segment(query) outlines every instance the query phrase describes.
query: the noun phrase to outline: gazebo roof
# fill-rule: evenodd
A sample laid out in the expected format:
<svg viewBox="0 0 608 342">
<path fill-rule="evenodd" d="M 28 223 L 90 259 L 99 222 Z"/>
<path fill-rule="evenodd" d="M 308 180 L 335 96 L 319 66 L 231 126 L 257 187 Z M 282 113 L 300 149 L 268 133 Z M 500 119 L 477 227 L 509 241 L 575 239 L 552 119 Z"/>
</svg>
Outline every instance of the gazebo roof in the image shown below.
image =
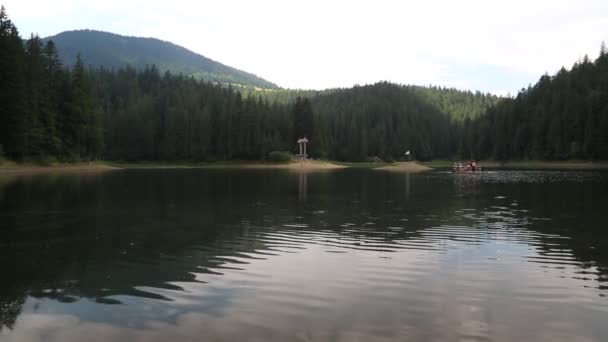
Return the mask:
<svg viewBox="0 0 608 342">
<path fill-rule="evenodd" d="M 297 143 L 299 144 L 302 143 L 308 143 L 308 139 L 305 137 L 303 138 L 298 139 Z"/>
</svg>

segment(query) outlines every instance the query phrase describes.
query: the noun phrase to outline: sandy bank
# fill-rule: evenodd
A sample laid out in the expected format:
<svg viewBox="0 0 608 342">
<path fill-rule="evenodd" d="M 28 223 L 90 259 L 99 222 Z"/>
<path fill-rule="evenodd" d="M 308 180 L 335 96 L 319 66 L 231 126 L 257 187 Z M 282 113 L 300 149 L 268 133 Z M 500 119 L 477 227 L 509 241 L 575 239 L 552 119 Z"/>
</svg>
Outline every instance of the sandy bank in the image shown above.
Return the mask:
<svg viewBox="0 0 608 342">
<path fill-rule="evenodd" d="M 25 165 L 20 165 L 5 166 L 0 166 L 0 175 L 26 175 L 35 174 L 58 173 L 97 173 L 121 169 L 119 168 L 103 164 L 67 164 L 47 166 Z"/>
<path fill-rule="evenodd" d="M 306 160 L 308 161 L 302 161 L 280 164 L 263 163 L 253 164 L 246 164 L 242 165 L 243 168 L 252 169 L 281 169 L 297 171 L 312 171 L 329 170 L 346 168 L 348 166 L 339 165 L 328 162 L 322 161 Z"/>
<path fill-rule="evenodd" d="M 345 168 L 346 166 L 339 165 L 323 161 L 318 161 L 308 160 L 306 161 L 283 163 L 249 162 L 222 162 L 212 163 L 190 164 L 162 164 L 146 163 L 124 164 L 115 164 L 119 167 L 125 169 L 216 169 L 220 170 L 225 169 L 276 169 L 302 171 L 328 170 Z"/>
<path fill-rule="evenodd" d="M 399 162 L 391 165 L 374 168 L 374 170 L 388 171 L 397 172 L 420 172 L 432 170 L 433 169 L 429 167 L 424 165 L 419 164 L 416 162 Z"/>
</svg>

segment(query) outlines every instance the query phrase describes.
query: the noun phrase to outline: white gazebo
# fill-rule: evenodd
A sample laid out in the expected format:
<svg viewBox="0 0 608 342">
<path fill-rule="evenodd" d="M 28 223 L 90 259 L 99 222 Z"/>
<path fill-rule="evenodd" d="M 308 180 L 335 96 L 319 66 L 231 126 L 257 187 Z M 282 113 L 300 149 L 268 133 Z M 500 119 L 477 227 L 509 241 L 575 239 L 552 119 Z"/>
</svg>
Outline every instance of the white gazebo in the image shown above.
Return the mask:
<svg viewBox="0 0 608 342">
<path fill-rule="evenodd" d="M 296 155 L 296 159 L 304 160 L 307 159 L 307 143 L 309 142 L 307 138 L 305 137 L 304 137 L 297 140 L 297 144 L 299 145 L 299 154 Z"/>
</svg>

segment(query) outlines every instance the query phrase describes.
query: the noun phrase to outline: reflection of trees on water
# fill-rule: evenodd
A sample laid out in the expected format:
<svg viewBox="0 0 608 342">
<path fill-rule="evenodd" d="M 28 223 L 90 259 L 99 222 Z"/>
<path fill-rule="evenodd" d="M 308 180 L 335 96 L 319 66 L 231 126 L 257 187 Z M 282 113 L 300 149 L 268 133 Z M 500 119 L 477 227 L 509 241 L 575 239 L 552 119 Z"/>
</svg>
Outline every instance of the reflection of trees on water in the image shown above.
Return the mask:
<svg viewBox="0 0 608 342">
<path fill-rule="evenodd" d="M 221 273 L 224 265 L 232 259 L 246 260 L 246 253 L 269 250 L 266 234 L 284 232 L 296 235 L 301 228 L 289 228 L 289 224 L 305 224 L 307 230 L 329 233 L 345 241 L 345 248 L 370 248 L 350 241 L 384 241 L 384 247 L 400 248 L 400 242 L 420 237 L 426 228 L 444 225 L 483 226 L 502 219 L 502 225 L 528 228 L 544 233 L 571 237 L 560 240 L 561 248 L 567 248 L 584 264 L 595 264 L 601 269 L 600 279 L 606 281 L 608 248 L 605 236 L 601 205 L 606 202 L 606 194 L 598 192 L 593 183 L 553 184 L 482 183 L 480 178 L 454 178 L 430 174 L 391 174 L 352 170 L 316 174 L 276 172 L 178 171 L 132 171 L 86 177 L 68 176 L 37 177 L 0 182 L 0 213 L 3 223 L 0 238 L 0 265 L 5 281 L 0 282 L 0 325 L 12 327 L 28 295 L 68 302 L 84 297 L 111 304 L 109 297 L 120 294 L 163 299 L 162 295 L 138 290 L 144 287 L 180 290 L 173 282 L 194 282 L 196 273 Z M 491 207 L 503 207 L 503 211 L 515 215 L 511 221 L 490 215 Z M 487 214 L 472 218 L 459 211 L 474 207 Z M 559 218 L 549 221 L 533 221 L 534 217 Z M 547 241 L 546 251 L 554 249 L 553 241 Z M 387 226 L 403 229 L 387 231 Z"/>
<path fill-rule="evenodd" d="M 17 318 L 21 312 L 21 309 L 25 301 L 25 296 L 20 293 L 16 294 L 6 292 L 5 294 L 3 289 L 3 294 L 0 300 L 0 331 L 4 325 L 10 329 L 14 328 Z"/>
</svg>

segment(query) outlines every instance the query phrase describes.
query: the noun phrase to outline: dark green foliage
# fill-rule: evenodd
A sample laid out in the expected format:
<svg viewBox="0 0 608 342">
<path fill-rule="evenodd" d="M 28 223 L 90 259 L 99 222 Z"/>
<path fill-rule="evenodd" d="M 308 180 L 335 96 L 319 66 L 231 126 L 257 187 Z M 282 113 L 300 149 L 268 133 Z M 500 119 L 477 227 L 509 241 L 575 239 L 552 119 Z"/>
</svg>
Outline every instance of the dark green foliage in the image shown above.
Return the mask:
<svg viewBox="0 0 608 342">
<path fill-rule="evenodd" d="M 471 154 L 479 158 L 492 158 L 501 160 L 512 159 L 543 159 L 552 160 L 575 159 L 608 159 L 608 57 L 603 43 L 599 57 L 593 62 L 587 57 L 574 65 L 570 71 L 563 68 L 554 76 L 543 75 L 535 85 L 521 91 L 515 98 L 504 100 L 488 110 L 487 114 L 472 123 L 467 134 L 473 138 L 461 142 Z"/>
<path fill-rule="evenodd" d="M 410 85 L 395 85 L 403 91 L 417 96 L 422 100 L 436 107 L 443 112 L 449 114 L 454 121 L 463 121 L 467 119 L 474 119 L 479 117 L 484 114 L 486 110 L 500 102 L 502 98 L 494 95 L 478 92 L 464 91 L 452 88 L 447 88 L 434 86 L 426 87 Z M 331 94 L 350 89 L 329 89 L 320 91 L 314 90 L 288 89 L 265 89 L 245 87 L 242 92 L 249 94 L 259 95 L 272 102 L 276 101 L 280 103 L 294 103 L 298 97 L 311 99 L 318 96 Z"/>
<path fill-rule="evenodd" d="M 47 100 L 41 118 L 43 127 L 45 127 L 43 149 L 48 155 L 58 155 L 62 146 L 62 142 L 59 138 L 58 132 L 59 116 L 61 106 L 60 102 L 62 99 L 61 94 L 62 84 L 63 80 L 67 77 L 63 70 L 55 45 L 52 41 L 48 41 L 43 50 L 45 62 L 44 66 L 43 77 L 46 89 L 45 96 Z"/>
<path fill-rule="evenodd" d="M 346 89 L 331 89 L 323 91 L 288 90 L 256 90 L 250 92 L 281 103 L 294 103 L 293 112 L 295 117 L 301 114 L 304 97 L 310 98 L 312 103 L 312 111 L 317 114 L 313 118 L 310 132 L 305 133 L 300 120 L 296 118 L 294 139 L 308 134 L 309 139 L 314 128 L 315 135 L 310 144 L 312 154 L 318 157 L 346 160 L 364 160 L 368 157 L 379 157 L 389 160 L 402 158 L 406 150 L 412 150 L 418 159 L 425 159 L 450 156 L 461 152 L 461 135 L 466 125 L 470 125 L 470 120 L 480 116 L 489 108 L 502 100 L 494 95 L 436 87 L 404 86 L 384 82 L 371 85 Z"/>
<path fill-rule="evenodd" d="M 50 41 L 45 44 L 39 37 L 33 36 L 23 44 L 17 30 L 8 18 L 3 7 L 0 13 L 0 126 L 0 144 L 8 157 L 18 160 L 31 159 L 44 162 L 50 157 L 73 160 L 96 158 L 100 156 L 102 140 L 99 113 L 94 110 L 93 99 L 88 81 L 88 74 L 79 58 L 72 73 L 62 67 L 54 44 Z"/>
<path fill-rule="evenodd" d="M 129 65 L 139 70 L 143 70 L 147 65 L 156 65 L 161 72 L 169 71 L 174 74 L 182 74 L 209 81 L 275 89 L 276 85 L 257 76 L 222 64 L 169 42 L 151 38 L 129 37 L 105 32 L 89 30 L 79 30 L 75 31 L 67 31 L 45 39 L 54 41 L 57 46 L 61 60 L 66 65 L 74 65 L 79 54 L 87 64 L 87 66 L 112 68 L 117 69 Z"/>
<path fill-rule="evenodd" d="M 241 94 L 230 87 L 199 81 L 189 77 L 172 75 L 166 72 L 162 77 L 154 66 L 139 72 L 132 68 L 120 69 L 116 72 L 102 70 L 92 73 L 96 101 L 103 118 L 104 138 L 103 158 L 114 160 L 176 160 L 207 161 L 236 159 L 247 160 L 265 160 L 271 150 L 289 150 L 294 144 L 291 137 L 292 120 L 287 105 L 270 104 L 262 99 L 251 96 L 243 98 Z"/>
<path fill-rule="evenodd" d="M 26 91 L 24 63 L 25 52 L 17 29 L 7 15 L 3 5 L 0 9 L 0 142 L 6 155 L 11 158 L 16 159 L 21 159 L 28 154 L 28 142 L 26 110 Z"/>
<path fill-rule="evenodd" d="M 479 92 L 464 91 L 452 88 L 409 86 L 404 86 L 404 88 L 413 93 L 419 95 L 429 103 L 434 105 L 443 112 L 449 114 L 452 120 L 462 122 L 468 119 L 475 119 L 480 117 L 490 108 L 499 103 L 503 99 L 495 95 L 486 94 Z"/>
<path fill-rule="evenodd" d="M 272 89 L 248 87 L 242 87 L 243 93 L 249 95 L 260 96 L 272 103 L 272 102 L 276 102 L 286 104 L 294 103 L 298 97 L 301 98 L 312 98 L 319 95 L 332 93 L 340 89 L 315 90 L 289 89 Z"/>
<path fill-rule="evenodd" d="M 293 104 L 269 103 L 263 98 L 251 94 L 245 97 L 233 88 L 202 82 L 182 76 L 174 76 L 167 73 L 163 77 L 152 67 L 141 72 L 128 68 L 113 72 L 101 70 L 91 74 L 97 87 L 95 93 L 104 118 L 105 142 L 103 158 L 114 160 L 256 160 L 266 159 L 271 151 L 297 151 L 296 140 L 305 136 L 310 140 L 308 150 L 311 157 L 358 161 L 374 155 L 386 160 L 401 159 L 407 149 L 412 150 L 418 159 L 442 158 L 451 156 L 453 138 L 450 129 L 451 117 L 406 88 L 386 83 L 329 92 L 311 99 L 297 98 Z"/>
<path fill-rule="evenodd" d="M 311 105 L 310 100 L 306 98 L 298 97 L 293 105 L 292 113 L 294 120 L 294 134 L 292 140 L 296 141 L 301 138 L 305 137 L 309 139 L 309 140 L 313 139 L 313 111 Z"/>
<path fill-rule="evenodd" d="M 286 163 L 292 160 L 294 156 L 290 153 L 286 151 L 271 151 L 268 156 L 268 160 L 272 162 L 282 163 Z"/>
<path fill-rule="evenodd" d="M 304 136 L 309 139 L 308 152 L 311 157 L 351 161 L 403 159 L 406 151 L 410 150 L 415 159 L 449 158 L 538 159 L 608 159 L 608 56 L 604 44 L 597 60 L 584 59 L 568 71 L 563 69 L 555 76 L 543 76 L 535 86 L 521 91 L 516 98 L 503 99 L 491 95 L 434 87 L 404 86 L 385 82 L 346 89 L 333 89 L 320 92 L 282 89 L 265 90 L 219 84 L 213 76 L 207 82 L 192 76 L 172 74 L 167 66 L 122 66 L 111 69 L 84 67 L 89 61 L 76 55 L 73 65 L 63 66 L 53 40 L 44 41 L 33 35 L 24 43 L 2 7 L 0 14 L 0 151 L 10 159 L 59 160 L 88 160 L 100 158 L 109 160 L 152 161 L 279 160 L 291 159 L 290 155 L 279 151 L 296 151 L 296 140 Z"/>
<path fill-rule="evenodd" d="M 61 134 L 63 141 L 64 153 L 72 159 L 86 159 L 99 157 L 101 150 L 101 140 L 102 142 L 100 121 L 97 117 L 99 114 L 94 110 L 91 92 L 91 88 L 88 77 L 85 72 L 83 63 L 79 55 L 70 76 L 68 91 L 64 100 L 65 107 L 60 120 Z"/>
<path fill-rule="evenodd" d="M 451 143 L 450 116 L 418 95 L 410 88 L 385 82 L 372 85 L 339 90 L 312 98 L 313 108 L 316 115 L 315 123 L 316 133 L 315 150 L 324 157 L 340 160 L 363 161 L 369 156 L 375 156 L 385 160 L 402 159 L 407 150 L 411 150 L 418 159 L 443 158 L 451 156 Z"/>
</svg>

